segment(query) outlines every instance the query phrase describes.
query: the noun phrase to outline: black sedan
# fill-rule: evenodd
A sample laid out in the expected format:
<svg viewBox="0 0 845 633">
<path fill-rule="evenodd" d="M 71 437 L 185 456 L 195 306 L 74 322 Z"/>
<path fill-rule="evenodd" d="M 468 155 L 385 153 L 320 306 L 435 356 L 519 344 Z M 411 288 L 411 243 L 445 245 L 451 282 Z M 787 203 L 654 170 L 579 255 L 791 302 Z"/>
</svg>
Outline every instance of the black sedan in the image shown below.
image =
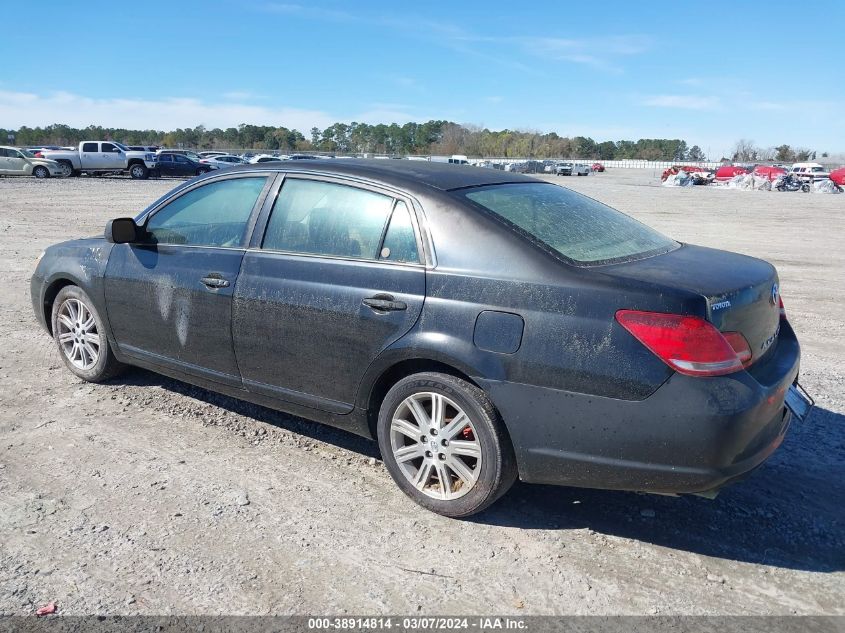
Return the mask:
<svg viewBox="0 0 845 633">
<path fill-rule="evenodd" d="M 158 165 L 157 170 L 157 176 L 182 177 L 191 177 L 204 174 L 216 168 L 213 166 L 201 163 L 187 156 L 177 153 L 161 152 L 157 154 Z"/>
<path fill-rule="evenodd" d="M 65 242 L 46 249 L 31 282 L 35 316 L 54 339 L 69 370 L 92 383 L 114 378 L 129 364 L 144 367 L 197 385 L 377 439 L 387 469 L 403 491 L 424 507 L 448 516 L 467 516 L 482 510 L 507 491 L 517 477 L 528 482 L 667 493 L 709 493 L 756 468 L 779 446 L 792 419 L 805 416 L 810 404 L 797 387 L 799 344 L 784 314 L 774 267 L 755 258 L 679 243 L 598 202 L 551 183 L 508 172 L 416 161 L 310 161 L 237 167 L 185 182 L 134 218 L 112 219 L 102 237 Z"/>
</svg>

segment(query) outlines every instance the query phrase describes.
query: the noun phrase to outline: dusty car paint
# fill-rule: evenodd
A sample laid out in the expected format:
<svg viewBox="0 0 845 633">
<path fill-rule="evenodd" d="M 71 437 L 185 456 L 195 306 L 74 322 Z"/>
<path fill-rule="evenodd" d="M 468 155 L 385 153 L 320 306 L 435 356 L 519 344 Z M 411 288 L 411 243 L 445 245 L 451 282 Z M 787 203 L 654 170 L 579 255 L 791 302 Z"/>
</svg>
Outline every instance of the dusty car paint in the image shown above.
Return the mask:
<svg viewBox="0 0 845 633">
<path fill-rule="evenodd" d="M 635 261 L 602 266 L 573 266 L 465 202 L 459 191 L 476 186 L 537 181 L 519 174 L 444 165 L 349 160 L 328 165 L 323 161 L 237 168 L 184 183 L 138 216 L 139 225 L 184 192 L 217 179 L 260 173 L 271 178 L 250 219 L 250 239 L 241 247 L 227 250 L 163 246 L 111 245 L 100 239 L 71 242 L 49 248 L 32 281 L 33 306 L 43 326 L 57 284 L 73 282 L 88 290 L 107 320 L 119 359 L 212 389 L 372 437 L 379 400 L 393 379 L 422 368 L 439 368 L 462 376 L 482 387 L 503 416 L 524 481 L 663 492 L 697 492 L 712 489 L 755 468 L 780 444 L 790 421 L 782 395 L 798 374 L 799 348 L 789 323 L 778 324 L 778 309 L 759 300 L 778 279 L 771 265 L 743 256 L 685 245 L 672 252 Z M 415 231 L 424 262 L 418 266 L 269 252 L 260 249 L 266 223 L 285 178 L 310 178 L 376 189 L 405 202 L 413 212 Z M 749 371 L 705 379 L 676 374 L 613 320 L 620 308 L 693 315 L 724 325 L 752 323 L 747 332 L 755 346 L 777 334 Z M 382 292 L 408 304 L 402 314 L 376 314 L 360 303 L 362 298 Z M 198 283 L 211 268 L 232 278 L 229 287 L 209 290 Z M 714 312 L 710 304 L 728 301 L 735 307 Z M 155 318 L 138 323 L 138 310 Z M 498 314 L 491 329 L 484 315 Z"/>
</svg>

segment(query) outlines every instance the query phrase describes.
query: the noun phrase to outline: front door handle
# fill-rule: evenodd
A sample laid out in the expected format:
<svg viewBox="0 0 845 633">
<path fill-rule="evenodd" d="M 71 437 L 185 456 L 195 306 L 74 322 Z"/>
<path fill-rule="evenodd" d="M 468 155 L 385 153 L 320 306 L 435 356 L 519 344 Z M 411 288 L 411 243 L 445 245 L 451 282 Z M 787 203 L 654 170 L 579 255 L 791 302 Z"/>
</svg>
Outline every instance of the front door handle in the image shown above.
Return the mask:
<svg viewBox="0 0 845 633">
<path fill-rule="evenodd" d="M 377 294 L 375 296 L 363 299 L 362 303 L 376 311 L 382 312 L 407 310 L 407 303 L 400 301 L 395 301 L 393 296 L 388 294 Z"/>
<path fill-rule="evenodd" d="M 207 276 L 200 279 L 201 283 L 210 288 L 216 289 L 217 288 L 224 288 L 229 286 L 230 282 L 219 275 L 214 273 L 212 273 Z"/>
</svg>

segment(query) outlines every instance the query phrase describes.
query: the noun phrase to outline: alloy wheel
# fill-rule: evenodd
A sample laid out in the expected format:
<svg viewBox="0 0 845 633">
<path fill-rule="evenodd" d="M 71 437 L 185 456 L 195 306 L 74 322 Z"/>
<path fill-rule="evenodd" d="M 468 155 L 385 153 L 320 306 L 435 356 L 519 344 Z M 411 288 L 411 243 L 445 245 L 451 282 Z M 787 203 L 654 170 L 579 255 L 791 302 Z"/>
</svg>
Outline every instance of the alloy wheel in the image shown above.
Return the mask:
<svg viewBox="0 0 845 633">
<path fill-rule="evenodd" d="M 390 427 L 390 443 L 394 458 L 404 476 L 417 490 L 430 497 L 441 500 L 453 500 L 467 494 L 477 482 L 482 467 L 482 450 L 474 425 L 463 409 L 452 400 L 438 393 L 421 391 L 404 399 L 394 412 Z"/>
<path fill-rule="evenodd" d="M 100 339 L 95 319 L 92 313 L 83 302 L 75 298 L 70 298 L 65 301 L 60 308 L 57 321 L 57 336 L 60 347 L 68 360 L 77 368 L 83 370 L 89 370 L 97 364 L 100 353 Z"/>
</svg>

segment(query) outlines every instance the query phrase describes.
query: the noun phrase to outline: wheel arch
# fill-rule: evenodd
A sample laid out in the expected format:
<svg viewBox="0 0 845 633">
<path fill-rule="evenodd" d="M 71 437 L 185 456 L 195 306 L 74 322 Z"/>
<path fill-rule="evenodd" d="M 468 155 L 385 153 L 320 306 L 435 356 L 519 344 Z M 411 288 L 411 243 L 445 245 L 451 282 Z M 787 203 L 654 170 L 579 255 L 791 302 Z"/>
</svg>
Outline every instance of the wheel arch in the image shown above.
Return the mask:
<svg viewBox="0 0 845 633">
<path fill-rule="evenodd" d="M 450 375 L 463 380 L 480 389 L 483 388 L 467 372 L 467 368 L 460 368 L 457 363 L 451 363 L 447 361 L 424 357 L 414 357 L 398 360 L 383 368 L 377 375 L 371 376 L 367 386 L 363 388 L 360 400 L 361 405 L 366 409 L 367 424 L 372 437 L 377 437 L 377 422 L 381 405 L 390 388 L 405 377 L 418 373 L 433 372 Z"/>
<path fill-rule="evenodd" d="M 78 280 L 73 279 L 69 276 L 64 276 L 53 279 L 46 287 L 42 301 L 42 309 L 46 326 L 51 336 L 53 335 L 52 314 L 53 305 L 58 294 L 64 287 L 73 286 L 82 287 Z"/>
</svg>

